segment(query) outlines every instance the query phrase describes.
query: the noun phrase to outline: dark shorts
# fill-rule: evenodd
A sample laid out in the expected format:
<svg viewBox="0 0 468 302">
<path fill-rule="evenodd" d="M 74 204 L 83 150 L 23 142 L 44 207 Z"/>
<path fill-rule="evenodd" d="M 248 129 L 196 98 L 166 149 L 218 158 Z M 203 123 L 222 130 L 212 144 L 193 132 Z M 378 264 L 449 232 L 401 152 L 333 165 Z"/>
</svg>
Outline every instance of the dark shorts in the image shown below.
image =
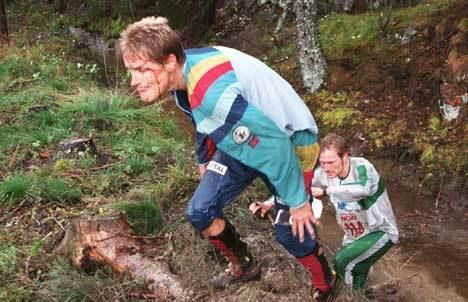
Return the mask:
<svg viewBox="0 0 468 302">
<path fill-rule="evenodd" d="M 223 217 L 223 208 L 231 203 L 255 178 L 260 177 L 265 183 L 272 193 L 275 194 L 274 188 L 264 174 L 243 164 L 239 161 L 218 150 L 214 155 L 208 166 L 209 167 L 199 184 L 194 194 L 188 204 L 186 214 L 191 223 L 196 229 L 200 231 L 208 227 L 214 219 Z"/>
</svg>

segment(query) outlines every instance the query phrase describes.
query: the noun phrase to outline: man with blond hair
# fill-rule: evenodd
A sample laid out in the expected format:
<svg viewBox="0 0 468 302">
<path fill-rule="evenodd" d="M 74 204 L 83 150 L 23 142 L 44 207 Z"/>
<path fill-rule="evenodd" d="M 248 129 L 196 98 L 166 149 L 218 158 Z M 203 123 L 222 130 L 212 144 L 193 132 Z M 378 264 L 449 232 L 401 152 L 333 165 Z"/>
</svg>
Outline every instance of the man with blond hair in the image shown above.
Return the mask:
<svg viewBox="0 0 468 302">
<path fill-rule="evenodd" d="M 248 248 L 234 228 L 223 214 L 223 208 L 232 202 L 255 178 L 260 177 L 274 194 L 281 197 L 285 204 L 277 205 L 290 215 L 291 224 L 281 230 L 291 238 L 281 242 L 293 255 L 304 260 L 305 265 L 315 276 L 315 285 L 325 292 L 329 291 L 330 285 L 328 266 L 323 264 L 323 255 L 318 254 L 318 244 L 313 238 L 313 227 L 314 219 L 309 202 L 312 173 L 318 154 L 317 127 L 311 113 L 289 83 L 262 62 L 237 50 L 225 47 L 210 47 L 184 50 L 176 33 L 169 26 L 165 18 L 149 17 L 130 25 L 121 35 L 120 48 L 125 65 L 132 75 L 131 84 L 136 90 L 144 103 L 151 104 L 166 92 L 172 92 L 178 107 L 190 117 L 196 127 L 197 154 L 201 179 L 198 187 L 188 204 L 187 216 L 193 226 L 230 260 L 231 270 L 214 278 L 211 284 L 217 288 L 223 288 L 233 283 L 259 278 L 260 268 Z"/>
<path fill-rule="evenodd" d="M 315 170 L 315 174 L 312 184 L 312 193 L 315 198 L 328 196 L 336 211 L 336 219 L 345 234 L 343 240 L 343 248 L 336 253 L 334 260 L 335 269 L 338 276 L 342 278 L 348 286 L 360 291 L 364 291 L 366 286 L 369 268 L 379 259 L 398 241 L 398 231 L 396 221 L 388 195 L 382 180 L 375 168 L 369 161 L 361 157 L 351 157 L 344 138 L 334 133 L 330 133 L 320 141 L 319 167 Z"/>
</svg>

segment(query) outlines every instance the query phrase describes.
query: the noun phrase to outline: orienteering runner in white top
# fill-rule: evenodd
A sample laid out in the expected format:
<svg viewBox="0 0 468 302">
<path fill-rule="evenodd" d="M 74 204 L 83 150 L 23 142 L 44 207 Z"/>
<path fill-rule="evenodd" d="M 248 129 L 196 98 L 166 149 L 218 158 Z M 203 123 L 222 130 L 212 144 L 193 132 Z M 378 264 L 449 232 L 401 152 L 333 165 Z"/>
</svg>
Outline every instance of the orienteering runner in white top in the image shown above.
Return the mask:
<svg viewBox="0 0 468 302">
<path fill-rule="evenodd" d="M 373 165 L 367 160 L 361 157 L 350 157 L 343 138 L 330 132 L 320 143 L 319 167 L 315 169 L 312 184 L 312 193 L 315 198 L 319 198 L 328 195 L 331 202 L 335 208 L 337 221 L 345 233 L 343 241 L 343 248 L 336 253 L 334 260 L 335 269 L 339 277 L 345 280 L 346 284 L 358 290 L 364 290 L 366 285 L 368 272 L 371 266 L 389 250 L 391 246 L 398 242 L 398 231 L 395 218 L 387 192 L 381 179 Z"/>
</svg>

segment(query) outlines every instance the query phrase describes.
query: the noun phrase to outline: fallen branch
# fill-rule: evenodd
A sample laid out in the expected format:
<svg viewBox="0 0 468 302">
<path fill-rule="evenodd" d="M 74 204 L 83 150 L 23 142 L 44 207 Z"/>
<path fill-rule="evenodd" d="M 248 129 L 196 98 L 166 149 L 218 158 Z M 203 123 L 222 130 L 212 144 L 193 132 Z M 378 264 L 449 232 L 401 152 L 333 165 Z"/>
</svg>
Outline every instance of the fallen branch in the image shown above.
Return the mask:
<svg viewBox="0 0 468 302">
<path fill-rule="evenodd" d="M 435 201 L 435 209 L 439 208 L 438 207 L 441 194 L 442 191 L 445 178 L 442 178 L 439 191 L 437 197 Z"/>
</svg>

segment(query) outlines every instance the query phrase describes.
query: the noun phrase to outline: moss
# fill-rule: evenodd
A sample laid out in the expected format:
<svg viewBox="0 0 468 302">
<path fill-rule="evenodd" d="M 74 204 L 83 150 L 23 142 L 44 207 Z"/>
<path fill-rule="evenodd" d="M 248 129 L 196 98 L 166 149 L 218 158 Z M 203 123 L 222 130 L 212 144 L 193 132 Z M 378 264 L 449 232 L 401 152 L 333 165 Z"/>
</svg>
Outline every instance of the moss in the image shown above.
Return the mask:
<svg viewBox="0 0 468 302">
<path fill-rule="evenodd" d="M 423 151 L 421 155 L 420 160 L 422 164 L 426 165 L 430 164 L 434 162 L 436 158 L 436 150 L 434 146 L 430 145 L 424 145 L 423 147 Z"/>
<path fill-rule="evenodd" d="M 320 116 L 322 123 L 326 126 L 333 128 L 338 128 L 342 127 L 347 124 L 351 123 L 353 118 L 357 118 L 360 114 L 360 112 L 356 110 L 348 108 L 337 108 L 330 111 L 323 112 Z"/>
</svg>

